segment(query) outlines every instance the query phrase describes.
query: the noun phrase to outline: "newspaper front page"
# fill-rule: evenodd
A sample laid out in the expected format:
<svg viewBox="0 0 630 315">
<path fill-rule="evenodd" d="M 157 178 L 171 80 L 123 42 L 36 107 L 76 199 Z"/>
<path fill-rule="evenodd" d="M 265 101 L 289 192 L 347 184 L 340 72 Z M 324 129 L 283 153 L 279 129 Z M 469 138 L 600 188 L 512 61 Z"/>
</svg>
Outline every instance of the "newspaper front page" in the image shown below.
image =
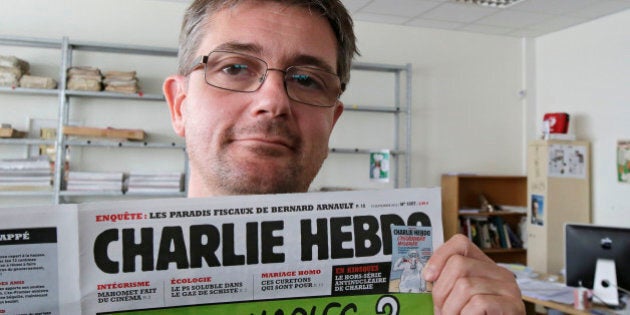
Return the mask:
<svg viewBox="0 0 630 315">
<path fill-rule="evenodd" d="M 24 208 L 0 208 L 0 314 L 81 314 L 79 302 L 81 298 L 79 288 L 78 231 L 76 206 L 62 205 L 64 206 Z"/>
<path fill-rule="evenodd" d="M 0 304 L 0 314 L 131 314 L 428 314 L 433 312 L 431 295 L 425 286 L 414 293 L 404 293 L 390 290 L 393 252 L 399 253 L 402 249 L 393 243 L 395 236 L 391 226 L 412 226 L 430 230 L 430 249 L 442 244 L 441 200 L 439 188 L 407 189 L 178 199 L 141 200 L 84 204 L 76 206 L 76 211 L 51 209 L 46 213 L 57 213 L 70 219 L 42 220 L 41 225 L 19 220 L 24 228 L 54 228 L 59 232 L 62 226 L 76 231 L 75 239 L 56 239 L 56 250 L 42 249 L 49 257 L 44 269 L 57 271 L 57 285 L 43 278 L 32 279 L 49 285 L 48 300 L 40 300 L 47 307 L 35 308 L 36 297 L 11 304 Z M 25 245 L 13 245 L 11 255 L 26 254 L 30 249 Z M 0 303 L 4 295 L 11 287 L 0 285 Z M 5 212 L 1 212 L 0 228 L 5 229 Z M 5 256 L 4 244 L 0 242 L 0 257 Z M 77 293 L 63 296 L 60 292 L 65 290 Z M 59 267 L 67 262 L 76 268 Z M 16 273 L 9 272 L 10 277 L 19 280 Z M 62 303 L 71 301 L 62 311 Z M 428 254 L 425 246 L 422 255 Z M 79 221 L 73 227 L 72 220 Z"/>
</svg>

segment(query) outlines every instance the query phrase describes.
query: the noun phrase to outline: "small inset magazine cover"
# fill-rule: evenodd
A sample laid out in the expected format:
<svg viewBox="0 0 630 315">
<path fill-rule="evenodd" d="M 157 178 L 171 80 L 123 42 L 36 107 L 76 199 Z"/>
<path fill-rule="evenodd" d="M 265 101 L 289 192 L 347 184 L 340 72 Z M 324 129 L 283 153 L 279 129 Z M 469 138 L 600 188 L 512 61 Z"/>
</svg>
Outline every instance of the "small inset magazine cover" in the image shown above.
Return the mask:
<svg viewBox="0 0 630 315">
<path fill-rule="evenodd" d="M 421 226 L 391 226 L 392 236 L 392 259 L 389 289 L 390 292 L 410 293 L 424 293 L 432 291 L 429 285 L 422 279 L 422 270 L 433 253 L 432 238 L 432 228 Z"/>
</svg>

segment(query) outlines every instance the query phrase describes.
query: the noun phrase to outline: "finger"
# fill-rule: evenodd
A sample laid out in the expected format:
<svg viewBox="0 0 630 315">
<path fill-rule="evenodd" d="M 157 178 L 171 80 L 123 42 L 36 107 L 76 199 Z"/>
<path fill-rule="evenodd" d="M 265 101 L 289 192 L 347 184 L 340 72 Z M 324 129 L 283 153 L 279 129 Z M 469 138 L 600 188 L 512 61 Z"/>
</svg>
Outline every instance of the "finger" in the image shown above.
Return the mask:
<svg viewBox="0 0 630 315">
<path fill-rule="evenodd" d="M 488 262 L 457 255 L 450 257 L 437 280 L 433 282 L 433 287 L 432 292 L 434 303 L 439 306 L 443 306 L 449 296 L 459 296 L 453 292 L 456 288 L 455 286 L 460 283 L 461 279 L 476 278 L 479 284 L 492 281 L 502 284 L 511 288 L 510 294 L 520 297 L 520 292 L 511 272 L 504 268 L 497 265 L 493 262 Z M 477 294 L 504 293 L 490 290 L 484 292 L 482 288 L 472 292 Z"/>
<path fill-rule="evenodd" d="M 465 236 L 461 234 L 457 234 L 450 239 L 436 250 L 434 252 L 423 271 L 423 276 L 426 281 L 435 281 L 440 275 L 448 259 L 453 256 L 458 255 L 469 257 L 488 262 L 494 262 L 486 255 Z"/>
<path fill-rule="evenodd" d="M 519 298 L 508 297 L 495 295 L 474 295 L 461 309 L 453 311 L 451 310 L 442 310 L 440 314 L 447 315 L 453 314 L 470 315 L 518 315 L 525 314 L 525 306 L 523 301 Z"/>
<path fill-rule="evenodd" d="M 506 281 L 483 278 L 469 277 L 471 278 L 461 278 L 457 280 L 441 308 L 443 314 L 454 314 L 467 313 L 473 310 L 489 310 L 493 311 L 498 307 L 506 309 L 520 309 L 517 307 L 521 302 L 521 296 L 518 287 L 514 281 Z M 495 301 L 500 301 L 502 304 L 494 305 Z M 503 301 L 510 301 L 503 306 Z"/>
<path fill-rule="evenodd" d="M 505 268 L 498 266 L 494 261 L 484 261 L 459 255 L 455 255 L 450 257 L 442 269 L 440 276 L 434 281 L 437 286 L 444 284 L 452 285 L 457 279 L 474 277 L 487 279 L 491 280 L 506 281 L 516 285 L 514 278 L 514 274 Z"/>
</svg>

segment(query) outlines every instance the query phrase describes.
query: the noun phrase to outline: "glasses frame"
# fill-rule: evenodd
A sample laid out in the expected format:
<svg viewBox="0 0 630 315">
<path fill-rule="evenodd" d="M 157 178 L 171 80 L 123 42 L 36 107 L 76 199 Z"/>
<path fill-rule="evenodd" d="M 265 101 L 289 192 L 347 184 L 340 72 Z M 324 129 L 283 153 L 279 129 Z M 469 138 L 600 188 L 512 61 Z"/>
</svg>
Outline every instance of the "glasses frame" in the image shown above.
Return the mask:
<svg viewBox="0 0 630 315">
<path fill-rule="evenodd" d="M 255 56 L 235 51 L 227 50 L 214 50 L 205 55 L 195 58 L 186 76 L 199 69 L 203 66 L 204 72 L 204 81 L 209 85 L 216 88 L 233 92 L 250 93 L 258 91 L 264 83 L 268 75 L 269 71 L 278 71 L 283 73 L 283 83 L 286 94 L 293 101 L 312 106 L 329 108 L 335 105 L 336 101 L 329 105 L 314 104 L 293 98 L 288 90 L 286 80 L 286 74 L 292 69 L 303 69 L 303 68 L 316 70 L 331 74 L 337 79 L 339 87 L 335 100 L 339 100 L 345 85 L 337 74 L 318 67 L 308 66 L 290 66 L 285 69 L 274 68 L 270 68 L 268 63 L 264 60 Z M 260 83 L 256 89 L 250 91 L 236 90 L 215 85 L 208 82 L 207 75 L 207 68 L 210 55 L 215 52 L 224 53 L 231 53 L 243 56 L 257 60 L 261 62 L 265 65 L 265 71 L 259 79 Z"/>
</svg>

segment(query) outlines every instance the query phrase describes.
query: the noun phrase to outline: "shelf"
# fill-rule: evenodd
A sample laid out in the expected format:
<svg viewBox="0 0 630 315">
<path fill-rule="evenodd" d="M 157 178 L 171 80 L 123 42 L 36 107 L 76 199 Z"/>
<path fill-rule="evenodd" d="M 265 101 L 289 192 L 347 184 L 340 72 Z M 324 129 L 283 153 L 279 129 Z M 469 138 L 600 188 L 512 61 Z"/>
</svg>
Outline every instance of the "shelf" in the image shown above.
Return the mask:
<svg viewBox="0 0 630 315">
<path fill-rule="evenodd" d="M 352 64 L 352 68 L 356 70 L 372 71 L 389 72 L 396 73 L 401 71 L 405 71 L 409 70 L 408 66 L 396 65 L 387 64 L 369 63 L 356 62 Z"/>
<path fill-rule="evenodd" d="M 171 193 L 154 193 L 146 192 L 144 193 L 126 193 L 123 195 L 127 196 L 131 196 L 150 197 L 186 197 L 186 193 L 185 192 Z"/>
<path fill-rule="evenodd" d="M 21 197 L 39 197 L 37 196 L 48 197 L 53 196 L 54 192 L 51 190 L 0 190 L 0 196 Z"/>
<path fill-rule="evenodd" d="M 164 95 L 160 94 L 145 94 L 141 93 L 129 94 L 112 92 L 102 91 L 86 91 L 70 90 L 66 90 L 65 92 L 67 96 L 82 97 L 102 98 L 119 99 L 139 100 L 158 101 L 165 101 Z"/>
<path fill-rule="evenodd" d="M 133 45 L 118 45 L 85 41 L 68 41 L 69 46 L 73 49 L 85 51 L 117 53 L 128 54 L 149 55 L 153 56 L 176 57 L 178 53 L 178 50 L 174 48 L 156 47 Z"/>
<path fill-rule="evenodd" d="M 99 197 L 99 196 L 106 197 L 113 197 L 136 196 L 169 197 L 184 197 L 186 196 L 185 192 L 163 193 L 124 193 L 121 191 L 69 191 L 63 190 L 59 192 L 61 197 Z"/>
<path fill-rule="evenodd" d="M 490 217 L 494 216 L 509 217 L 520 217 L 527 216 L 527 214 L 526 213 L 510 211 L 496 211 L 494 212 L 489 212 L 467 213 L 457 213 L 462 217 Z"/>
<path fill-rule="evenodd" d="M 400 108 L 395 108 L 383 106 L 368 106 L 354 105 L 350 105 L 344 104 L 344 110 L 362 112 L 384 113 L 389 113 L 396 114 L 401 112 Z"/>
<path fill-rule="evenodd" d="M 519 229 L 521 221 L 528 213 L 506 210 L 497 210 L 492 212 L 460 213 L 460 209 L 479 209 L 481 205 L 478 195 L 483 194 L 492 204 L 508 206 L 526 207 L 527 203 L 526 196 L 527 180 L 526 176 L 510 175 L 483 175 L 461 174 L 448 174 L 442 176 L 441 182 L 442 190 L 442 214 L 445 240 L 460 232 L 460 218 L 480 218 L 480 222 L 495 221 L 486 218 L 500 217 L 505 224 L 522 239 L 525 233 Z M 496 262 L 525 264 L 527 259 L 527 250 L 522 248 L 482 248 L 483 252 Z"/>
<path fill-rule="evenodd" d="M 0 145 L 54 145 L 56 141 L 52 140 L 37 139 L 25 138 L 4 138 L 0 139 Z"/>
<path fill-rule="evenodd" d="M 527 250 L 522 248 L 492 248 L 488 249 L 482 249 L 483 252 L 487 254 L 513 254 L 526 253 Z"/>
<path fill-rule="evenodd" d="M 117 141 L 97 139 L 70 139 L 65 142 L 66 146 L 83 146 L 106 147 L 114 147 L 137 148 L 164 148 L 185 149 L 185 145 L 174 142 L 146 142 L 136 141 Z"/>
<path fill-rule="evenodd" d="M 30 47 L 43 48 L 62 49 L 62 41 L 58 40 L 42 39 L 38 38 L 18 37 L 2 36 L 0 39 L 0 45 L 17 46 Z"/>
<path fill-rule="evenodd" d="M 53 95 L 55 96 L 59 94 L 60 90 L 56 89 L 36 89 L 32 88 L 12 87 L 6 87 L 2 86 L 1 88 L 0 86 L 0 92 L 5 93 L 25 94 L 30 95 Z"/>
<path fill-rule="evenodd" d="M 355 148 L 330 148 L 329 152 L 334 153 L 355 154 L 368 154 L 372 152 L 378 151 L 382 151 L 380 149 L 378 150 L 363 149 Z M 399 155 L 403 155 L 406 153 L 403 151 L 390 150 L 390 154 L 393 156 Z"/>
<path fill-rule="evenodd" d="M 68 125 L 70 109 L 72 105 L 72 99 L 81 98 L 165 102 L 163 94 L 139 93 L 130 94 L 105 91 L 87 91 L 67 90 L 66 85 L 67 74 L 66 69 L 72 66 L 73 53 L 77 51 L 108 53 L 133 54 L 147 56 L 176 57 L 178 50 L 174 48 L 153 47 L 133 45 L 123 45 L 70 40 L 67 36 L 57 40 L 0 36 L 0 45 L 32 47 L 37 48 L 48 48 L 58 50 L 61 54 L 59 77 L 55 78 L 59 85 L 59 89 L 37 89 L 14 87 L 0 87 L 0 93 L 14 95 L 46 95 L 58 97 L 57 128 Z M 55 139 L 48 140 L 23 138 L 15 139 L 0 139 L 0 145 L 47 145 L 65 148 L 72 146 L 81 147 L 141 148 L 162 149 L 176 149 L 185 151 L 185 144 L 173 142 L 155 142 L 145 141 L 135 142 L 116 139 L 92 139 L 68 137 L 59 133 Z M 61 163 L 56 163 L 54 171 L 54 184 L 49 191 L 0 191 L 1 196 L 50 196 L 54 205 L 62 202 L 59 197 L 102 196 L 109 196 L 118 197 L 126 195 L 121 192 L 111 191 L 107 192 L 63 191 L 61 183 L 65 169 Z M 142 196 L 181 196 L 185 193 L 173 194 L 153 194 L 132 194 Z M 56 157 L 57 161 L 65 161 L 64 150 L 57 150 Z M 187 158 L 185 158 L 184 172 L 188 172 Z M 108 107 L 116 102 L 109 102 Z"/>
</svg>

